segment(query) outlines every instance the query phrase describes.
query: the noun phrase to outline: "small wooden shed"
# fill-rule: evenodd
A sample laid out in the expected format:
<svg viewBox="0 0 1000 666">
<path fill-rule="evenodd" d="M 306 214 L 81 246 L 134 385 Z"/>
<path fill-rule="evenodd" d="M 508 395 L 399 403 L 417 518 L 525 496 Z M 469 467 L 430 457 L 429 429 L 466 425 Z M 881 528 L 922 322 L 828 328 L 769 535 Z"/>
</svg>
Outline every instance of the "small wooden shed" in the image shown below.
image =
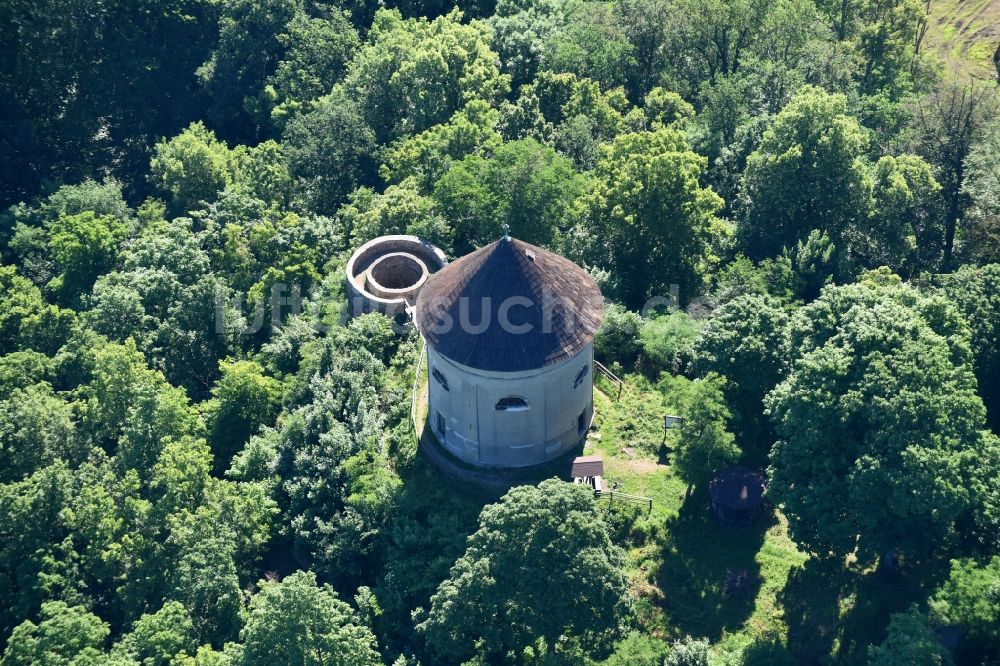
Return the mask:
<svg viewBox="0 0 1000 666">
<path fill-rule="evenodd" d="M 573 461 L 570 474 L 574 483 L 589 485 L 594 489 L 595 494 L 599 495 L 605 490 L 605 486 L 603 476 L 603 460 L 600 456 L 592 455 L 576 457 Z"/>
</svg>

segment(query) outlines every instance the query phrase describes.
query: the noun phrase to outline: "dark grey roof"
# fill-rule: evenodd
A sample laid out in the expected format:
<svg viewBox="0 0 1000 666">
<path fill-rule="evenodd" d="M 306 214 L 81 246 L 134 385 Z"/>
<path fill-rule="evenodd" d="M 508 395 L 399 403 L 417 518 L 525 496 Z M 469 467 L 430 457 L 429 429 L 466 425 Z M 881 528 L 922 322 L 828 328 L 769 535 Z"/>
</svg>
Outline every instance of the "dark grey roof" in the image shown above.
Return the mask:
<svg viewBox="0 0 1000 666">
<path fill-rule="evenodd" d="M 436 351 L 462 365 L 487 371 L 512 372 L 534 369 L 557 363 L 576 354 L 593 339 L 603 316 L 603 301 L 596 283 L 584 270 L 567 259 L 517 239 L 501 239 L 453 262 L 428 279 L 418 297 L 416 323 L 422 335 Z"/>
<path fill-rule="evenodd" d="M 579 478 L 603 476 L 603 459 L 599 456 L 581 456 L 573 459 L 570 476 L 573 478 Z"/>
</svg>

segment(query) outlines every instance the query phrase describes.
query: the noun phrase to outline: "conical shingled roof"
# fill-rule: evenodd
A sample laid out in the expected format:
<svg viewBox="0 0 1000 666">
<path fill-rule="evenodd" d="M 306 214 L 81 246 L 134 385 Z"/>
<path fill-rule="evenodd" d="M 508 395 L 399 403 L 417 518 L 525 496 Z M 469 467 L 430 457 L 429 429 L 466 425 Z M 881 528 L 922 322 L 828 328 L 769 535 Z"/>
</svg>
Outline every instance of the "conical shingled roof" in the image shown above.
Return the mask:
<svg viewBox="0 0 1000 666">
<path fill-rule="evenodd" d="M 519 240 L 504 237 L 451 263 L 430 278 L 417 297 L 416 324 L 429 345 L 441 354 L 460 364 L 483 371 L 514 372 L 536 369 L 561 362 L 582 350 L 593 338 L 602 320 L 603 301 L 596 283 L 583 269 L 567 259 Z"/>
</svg>

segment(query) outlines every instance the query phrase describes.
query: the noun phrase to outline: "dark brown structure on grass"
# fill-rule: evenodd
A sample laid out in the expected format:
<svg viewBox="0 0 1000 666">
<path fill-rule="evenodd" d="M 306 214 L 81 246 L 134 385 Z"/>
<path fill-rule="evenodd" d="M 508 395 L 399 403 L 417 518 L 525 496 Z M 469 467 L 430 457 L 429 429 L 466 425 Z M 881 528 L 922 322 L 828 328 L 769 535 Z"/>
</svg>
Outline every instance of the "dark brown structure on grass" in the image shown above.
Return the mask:
<svg viewBox="0 0 1000 666">
<path fill-rule="evenodd" d="M 720 522 L 735 527 L 749 527 L 764 509 L 765 477 L 759 472 L 738 466 L 721 471 L 711 480 L 709 488 L 713 511 Z"/>
</svg>

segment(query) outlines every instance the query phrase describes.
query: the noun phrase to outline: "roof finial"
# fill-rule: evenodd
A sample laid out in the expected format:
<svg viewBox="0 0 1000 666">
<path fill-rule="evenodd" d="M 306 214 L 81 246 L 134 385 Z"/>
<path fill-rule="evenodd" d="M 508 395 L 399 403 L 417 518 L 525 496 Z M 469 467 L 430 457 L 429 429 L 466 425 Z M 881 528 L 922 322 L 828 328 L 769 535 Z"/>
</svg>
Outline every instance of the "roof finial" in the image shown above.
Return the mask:
<svg viewBox="0 0 1000 666">
<path fill-rule="evenodd" d="M 504 240 L 509 241 L 510 239 L 509 232 L 510 228 L 509 224 L 504 223 L 506 224 L 503 224 L 504 236 Z"/>
</svg>

